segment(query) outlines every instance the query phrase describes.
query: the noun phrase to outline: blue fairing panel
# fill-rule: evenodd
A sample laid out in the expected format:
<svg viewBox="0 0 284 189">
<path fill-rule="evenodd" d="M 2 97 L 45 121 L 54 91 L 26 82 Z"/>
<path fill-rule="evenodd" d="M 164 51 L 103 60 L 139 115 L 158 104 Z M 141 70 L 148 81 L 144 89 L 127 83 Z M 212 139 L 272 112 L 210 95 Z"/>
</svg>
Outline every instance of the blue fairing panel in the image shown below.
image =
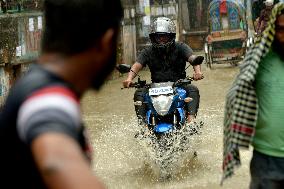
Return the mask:
<svg viewBox="0 0 284 189">
<path fill-rule="evenodd" d="M 158 124 L 155 128 L 155 132 L 158 133 L 163 133 L 169 131 L 173 128 L 173 125 L 169 123 L 162 123 Z"/>
<path fill-rule="evenodd" d="M 180 97 L 183 99 L 186 97 L 186 91 L 185 90 L 181 88 L 177 88 L 177 91 Z"/>
</svg>

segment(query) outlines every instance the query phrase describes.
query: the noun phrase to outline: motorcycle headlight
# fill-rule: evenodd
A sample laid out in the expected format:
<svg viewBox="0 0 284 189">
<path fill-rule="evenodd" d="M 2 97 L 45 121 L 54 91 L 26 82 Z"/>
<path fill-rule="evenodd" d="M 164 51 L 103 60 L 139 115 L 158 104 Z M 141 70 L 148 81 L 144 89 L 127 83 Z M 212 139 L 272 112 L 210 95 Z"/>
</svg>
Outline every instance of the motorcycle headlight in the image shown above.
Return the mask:
<svg viewBox="0 0 284 189">
<path fill-rule="evenodd" d="M 172 94 L 171 96 L 160 95 L 162 96 L 153 96 L 151 97 L 152 99 L 153 106 L 158 114 L 162 116 L 166 115 L 168 112 L 170 108 L 172 103 L 173 98 Z"/>
</svg>

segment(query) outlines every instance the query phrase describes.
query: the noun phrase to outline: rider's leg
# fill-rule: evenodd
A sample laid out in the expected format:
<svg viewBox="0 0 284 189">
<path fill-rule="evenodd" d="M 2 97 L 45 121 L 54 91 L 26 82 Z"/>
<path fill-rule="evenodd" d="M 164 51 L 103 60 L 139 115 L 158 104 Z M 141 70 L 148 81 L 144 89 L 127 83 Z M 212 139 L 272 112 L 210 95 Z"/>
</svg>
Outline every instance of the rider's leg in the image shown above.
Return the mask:
<svg viewBox="0 0 284 189">
<path fill-rule="evenodd" d="M 187 116 L 188 123 L 190 123 L 197 115 L 199 107 L 200 98 L 199 91 L 197 87 L 191 84 L 184 86 L 185 90 L 186 90 L 187 94 L 188 97 L 192 98 L 192 101 L 188 103 L 187 102 L 185 108 L 186 110 L 188 115 Z"/>
<path fill-rule="evenodd" d="M 142 89 L 138 89 L 135 91 L 134 98 L 134 105 L 135 109 L 139 124 L 143 122 L 145 122 L 146 116 L 146 105 L 144 103 L 144 97 L 147 91 L 147 89 L 141 88 Z"/>
</svg>

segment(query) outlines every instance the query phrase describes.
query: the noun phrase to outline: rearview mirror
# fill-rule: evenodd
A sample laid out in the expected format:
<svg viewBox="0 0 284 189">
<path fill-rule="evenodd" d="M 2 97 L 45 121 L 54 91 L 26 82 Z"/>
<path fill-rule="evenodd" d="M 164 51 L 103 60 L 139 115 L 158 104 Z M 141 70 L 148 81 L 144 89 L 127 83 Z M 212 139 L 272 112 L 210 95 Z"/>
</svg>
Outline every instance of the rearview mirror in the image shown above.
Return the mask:
<svg viewBox="0 0 284 189">
<path fill-rule="evenodd" d="M 127 73 L 131 70 L 131 66 L 127 64 L 120 64 L 116 66 L 116 69 L 121 73 Z"/>
</svg>

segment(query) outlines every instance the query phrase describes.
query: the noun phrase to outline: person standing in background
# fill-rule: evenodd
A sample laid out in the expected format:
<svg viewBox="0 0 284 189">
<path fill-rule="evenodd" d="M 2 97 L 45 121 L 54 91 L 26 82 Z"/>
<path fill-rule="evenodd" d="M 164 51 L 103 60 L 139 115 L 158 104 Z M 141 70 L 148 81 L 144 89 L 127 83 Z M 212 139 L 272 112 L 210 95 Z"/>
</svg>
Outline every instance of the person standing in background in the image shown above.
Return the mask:
<svg viewBox="0 0 284 189">
<path fill-rule="evenodd" d="M 284 58 L 283 54 L 284 48 L 284 2 L 277 3 L 271 12 L 271 16 L 266 29 L 265 29 L 261 38 L 248 52 L 239 73 L 227 95 L 226 102 L 224 122 L 223 180 L 233 175 L 235 166 L 240 166 L 239 147 L 248 148 L 251 144 L 254 149 L 250 167 L 251 180 L 250 189 L 281 189 L 284 185 L 284 123 L 284 79 L 283 75 L 284 69 Z"/>
</svg>

